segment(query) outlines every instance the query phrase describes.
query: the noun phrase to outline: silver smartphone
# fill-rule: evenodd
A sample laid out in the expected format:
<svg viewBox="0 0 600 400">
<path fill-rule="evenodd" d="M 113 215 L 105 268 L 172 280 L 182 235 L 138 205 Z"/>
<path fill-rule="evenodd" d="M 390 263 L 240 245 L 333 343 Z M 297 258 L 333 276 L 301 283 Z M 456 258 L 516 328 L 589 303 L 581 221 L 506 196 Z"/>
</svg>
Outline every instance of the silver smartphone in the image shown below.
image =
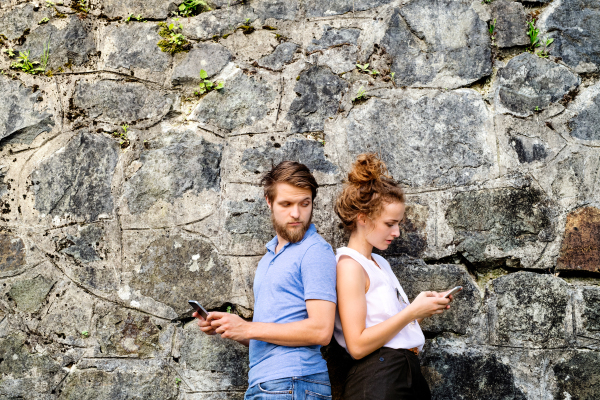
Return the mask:
<svg viewBox="0 0 600 400">
<path fill-rule="evenodd" d="M 192 300 L 188 300 L 188 302 L 195 310 L 199 314 L 206 320 L 208 316 L 208 313 L 204 308 L 198 301 Z"/>
<path fill-rule="evenodd" d="M 448 298 L 450 295 L 454 295 L 455 294 L 461 290 L 462 290 L 462 286 L 458 286 L 456 287 L 455 287 L 449 292 L 445 295 L 444 294 L 444 298 Z"/>
</svg>

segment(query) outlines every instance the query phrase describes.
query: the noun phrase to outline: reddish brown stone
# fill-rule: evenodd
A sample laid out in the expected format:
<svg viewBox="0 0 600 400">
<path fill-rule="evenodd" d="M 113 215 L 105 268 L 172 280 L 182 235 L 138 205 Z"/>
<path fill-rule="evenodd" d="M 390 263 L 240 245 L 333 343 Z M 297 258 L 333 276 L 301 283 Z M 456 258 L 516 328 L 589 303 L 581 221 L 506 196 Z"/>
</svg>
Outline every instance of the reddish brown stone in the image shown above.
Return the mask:
<svg viewBox="0 0 600 400">
<path fill-rule="evenodd" d="M 585 207 L 570 213 L 567 217 L 566 227 L 559 258 L 557 262 L 557 268 L 563 270 L 582 270 L 596 272 L 600 272 L 600 210 L 594 207 Z"/>
<path fill-rule="evenodd" d="M 16 270 L 25 264 L 25 249 L 23 241 L 20 238 L 4 232 L 0 232 L 0 272 Z"/>
</svg>

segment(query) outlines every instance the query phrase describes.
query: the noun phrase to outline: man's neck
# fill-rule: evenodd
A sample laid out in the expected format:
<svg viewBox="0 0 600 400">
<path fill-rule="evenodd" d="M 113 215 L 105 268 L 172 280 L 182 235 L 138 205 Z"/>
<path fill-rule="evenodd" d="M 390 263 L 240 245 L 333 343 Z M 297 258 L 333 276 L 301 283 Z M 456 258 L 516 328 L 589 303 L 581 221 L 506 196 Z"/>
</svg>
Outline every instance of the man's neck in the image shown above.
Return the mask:
<svg viewBox="0 0 600 400">
<path fill-rule="evenodd" d="M 277 237 L 278 243 L 275 249 L 275 254 L 278 254 L 281 249 L 288 243 L 288 241 L 284 239 L 278 234 L 277 233 Z"/>
</svg>

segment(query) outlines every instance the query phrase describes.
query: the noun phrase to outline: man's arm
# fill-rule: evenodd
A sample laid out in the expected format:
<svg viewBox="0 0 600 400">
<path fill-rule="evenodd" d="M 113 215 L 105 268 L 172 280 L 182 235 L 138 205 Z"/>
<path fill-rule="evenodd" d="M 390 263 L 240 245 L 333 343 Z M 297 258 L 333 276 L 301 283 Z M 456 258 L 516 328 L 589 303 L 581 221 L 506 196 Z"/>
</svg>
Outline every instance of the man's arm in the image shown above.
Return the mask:
<svg viewBox="0 0 600 400">
<path fill-rule="evenodd" d="M 336 303 L 324 300 L 306 300 L 306 305 L 308 316 L 305 320 L 286 323 L 273 323 L 251 322 L 246 321 L 234 314 L 219 312 L 210 312 L 205 324 L 210 323 L 211 329 L 203 330 L 206 334 L 212 331 L 222 336 L 245 344 L 251 339 L 272 343 L 278 345 L 294 347 L 316 345 L 328 345 L 332 336 L 335 318 Z"/>
</svg>

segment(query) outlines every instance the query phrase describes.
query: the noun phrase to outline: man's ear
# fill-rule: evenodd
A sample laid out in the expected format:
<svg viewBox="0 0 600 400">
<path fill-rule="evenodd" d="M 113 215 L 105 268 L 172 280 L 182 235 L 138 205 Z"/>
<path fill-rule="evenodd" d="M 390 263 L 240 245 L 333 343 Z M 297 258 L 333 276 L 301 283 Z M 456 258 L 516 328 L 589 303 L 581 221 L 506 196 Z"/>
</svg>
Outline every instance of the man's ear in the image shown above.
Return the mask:
<svg viewBox="0 0 600 400">
<path fill-rule="evenodd" d="M 267 195 L 266 197 L 265 195 L 265 199 L 267 203 L 269 209 L 271 210 L 272 208 L 270 201 Z"/>
</svg>

